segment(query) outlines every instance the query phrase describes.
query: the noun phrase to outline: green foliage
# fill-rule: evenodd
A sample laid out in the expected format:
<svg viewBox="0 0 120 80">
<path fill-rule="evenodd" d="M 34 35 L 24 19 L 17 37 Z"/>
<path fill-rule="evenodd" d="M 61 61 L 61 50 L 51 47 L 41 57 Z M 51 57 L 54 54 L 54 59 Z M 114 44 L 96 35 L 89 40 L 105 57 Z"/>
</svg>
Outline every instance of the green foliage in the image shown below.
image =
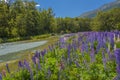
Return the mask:
<svg viewBox="0 0 120 80">
<path fill-rule="evenodd" d="M 36 6 L 36 3 L 32 1 L 24 1 L 24 2 L 20 0 L 15 0 L 15 2 L 10 5 L 7 5 L 7 3 L 3 2 L 0 3 L 0 24 L 1 22 L 0 27 L 0 38 L 8 38 L 6 39 L 10 38 L 23 37 L 27 37 L 43 34 L 48 33 L 55 32 L 55 27 L 56 23 L 55 25 L 54 15 L 52 9 L 49 8 L 48 10 L 42 9 L 39 11 L 37 10 L 35 4 Z"/>
<path fill-rule="evenodd" d="M 105 12 L 99 12 L 96 17 L 92 20 L 91 25 L 91 29 L 95 31 L 107 31 L 116 30 L 120 30 L 120 24 L 119 26 L 120 22 L 120 15 L 119 17 L 120 12 L 120 8 L 116 8 L 109 11 Z"/>
<path fill-rule="evenodd" d="M 57 26 L 57 32 L 60 33 L 60 32 L 65 33 L 75 32 L 84 31 L 90 31 L 91 30 L 90 25 L 91 19 L 87 18 L 74 18 L 66 17 L 64 18 L 56 18 Z"/>
<path fill-rule="evenodd" d="M 4 40 L 0 38 L 0 43 L 4 42 L 2 41 Z"/>
<path fill-rule="evenodd" d="M 33 36 L 29 37 L 33 40 L 36 39 L 44 39 L 50 37 L 50 34 L 45 34 L 43 35 Z"/>
</svg>

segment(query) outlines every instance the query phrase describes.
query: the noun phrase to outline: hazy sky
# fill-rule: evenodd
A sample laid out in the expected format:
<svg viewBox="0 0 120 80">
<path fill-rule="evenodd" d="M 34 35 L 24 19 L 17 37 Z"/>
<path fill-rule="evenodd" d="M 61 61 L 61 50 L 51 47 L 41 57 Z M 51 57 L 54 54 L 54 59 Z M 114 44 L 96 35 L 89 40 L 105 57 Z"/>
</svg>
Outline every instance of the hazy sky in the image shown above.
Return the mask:
<svg viewBox="0 0 120 80">
<path fill-rule="evenodd" d="M 34 0 L 40 4 L 40 6 L 39 7 L 47 9 L 47 8 L 51 7 L 53 10 L 55 14 L 55 16 L 60 17 L 67 17 L 65 16 L 72 17 L 76 17 L 85 12 L 96 9 L 97 8 L 98 8 L 104 4 L 114 1 L 116 0 Z"/>
</svg>

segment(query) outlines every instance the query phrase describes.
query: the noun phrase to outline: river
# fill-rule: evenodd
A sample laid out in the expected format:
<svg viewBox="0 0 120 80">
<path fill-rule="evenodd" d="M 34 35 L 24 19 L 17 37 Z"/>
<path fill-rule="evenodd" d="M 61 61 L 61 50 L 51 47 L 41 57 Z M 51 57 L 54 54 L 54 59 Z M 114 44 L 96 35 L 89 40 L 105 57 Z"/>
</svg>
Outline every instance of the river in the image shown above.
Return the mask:
<svg viewBox="0 0 120 80">
<path fill-rule="evenodd" d="M 18 52 L 20 51 L 29 49 L 37 47 L 45 44 L 46 43 L 48 42 L 46 41 L 39 41 L 35 42 L 26 42 L 28 43 L 22 42 L 18 42 L 6 43 L 0 44 L 0 56 L 1 56 L 13 53 Z M 1 62 L 2 62 L 1 58 L 0 61 Z"/>
</svg>

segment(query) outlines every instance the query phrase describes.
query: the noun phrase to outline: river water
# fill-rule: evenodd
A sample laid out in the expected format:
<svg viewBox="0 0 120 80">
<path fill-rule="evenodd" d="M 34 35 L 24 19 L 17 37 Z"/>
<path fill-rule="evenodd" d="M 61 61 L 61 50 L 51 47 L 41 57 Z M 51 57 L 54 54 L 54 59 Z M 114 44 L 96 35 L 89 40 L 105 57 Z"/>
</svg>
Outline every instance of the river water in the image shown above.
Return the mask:
<svg viewBox="0 0 120 80">
<path fill-rule="evenodd" d="M 24 50 L 29 49 L 43 45 L 48 41 L 38 41 L 36 42 L 22 43 L 8 43 L 0 44 L 0 56 L 3 55 L 10 54 L 11 53 L 18 52 Z"/>
</svg>

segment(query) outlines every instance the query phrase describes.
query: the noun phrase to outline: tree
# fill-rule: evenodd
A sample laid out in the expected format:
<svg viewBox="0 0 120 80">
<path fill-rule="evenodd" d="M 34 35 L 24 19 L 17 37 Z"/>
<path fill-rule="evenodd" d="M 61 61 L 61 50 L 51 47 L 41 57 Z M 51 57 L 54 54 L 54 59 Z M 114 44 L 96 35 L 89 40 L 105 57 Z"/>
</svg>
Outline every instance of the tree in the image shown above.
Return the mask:
<svg viewBox="0 0 120 80">
<path fill-rule="evenodd" d="M 8 37 L 8 19 L 9 21 L 8 17 L 9 9 L 8 11 L 8 6 L 5 2 L 1 2 L 0 5 L 0 36 L 1 38 Z"/>
<path fill-rule="evenodd" d="M 111 10 L 106 12 L 99 12 L 96 17 L 95 17 L 91 23 L 91 26 L 92 30 L 99 31 L 109 31 L 118 29 L 119 24 L 120 20 L 120 15 L 119 17 L 120 12 L 120 8 L 115 8 Z"/>
</svg>

